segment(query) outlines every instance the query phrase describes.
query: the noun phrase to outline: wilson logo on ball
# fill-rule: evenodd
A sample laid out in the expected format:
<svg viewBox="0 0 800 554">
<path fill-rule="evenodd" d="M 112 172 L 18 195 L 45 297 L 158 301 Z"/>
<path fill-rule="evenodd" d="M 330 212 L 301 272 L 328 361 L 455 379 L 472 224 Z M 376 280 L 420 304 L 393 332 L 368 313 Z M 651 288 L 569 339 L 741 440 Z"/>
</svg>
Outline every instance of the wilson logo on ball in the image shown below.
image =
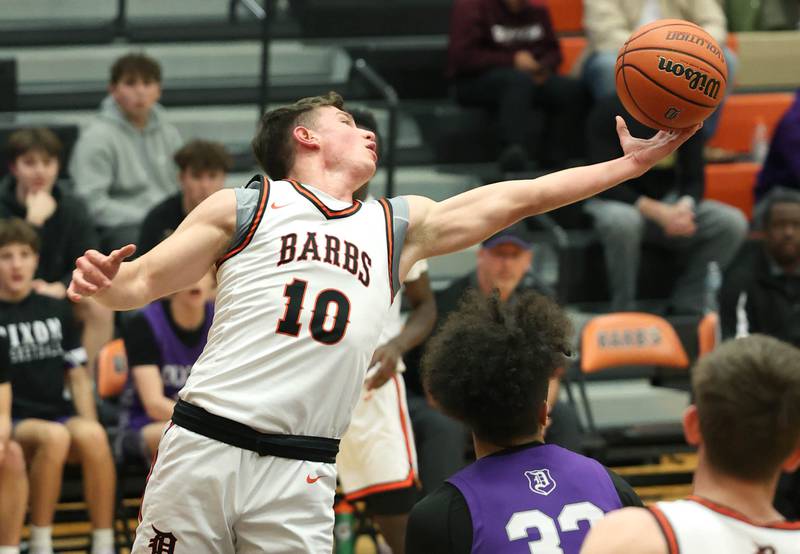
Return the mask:
<svg viewBox="0 0 800 554">
<path fill-rule="evenodd" d="M 680 114 L 681 112 L 682 111 L 674 107 L 669 107 L 664 114 L 664 117 L 669 120 L 673 120 L 677 118 Z"/>
<path fill-rule="evenodd" d="M 669 59 L 659 56 L 658 70 L 663 72 L 670 73 L 678 77 L 682 77 L 688 81 L 690 90 L 699 90 L 706 96 L 713 99 L 717 98 L 720 88 L 720 81 L 711 77 L 706 73 L 686 66 Z"/>
</svg>

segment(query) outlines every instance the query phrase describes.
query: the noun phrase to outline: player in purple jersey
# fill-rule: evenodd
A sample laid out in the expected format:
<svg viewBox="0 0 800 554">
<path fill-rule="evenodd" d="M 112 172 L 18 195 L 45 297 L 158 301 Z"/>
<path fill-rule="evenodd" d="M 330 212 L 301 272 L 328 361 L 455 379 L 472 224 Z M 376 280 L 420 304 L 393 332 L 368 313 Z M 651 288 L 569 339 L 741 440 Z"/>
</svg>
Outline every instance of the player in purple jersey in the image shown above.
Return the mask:
<svg viewBox="0 0 800 554">
<path fill-rule="evenodd" d="M 117 456 L 126 458 L 137 457 L 149 462 L 157 448 L 163 426 L 171 417 L 180 389 L 184 386 L 192 366 L 197 360 L 206 344 L 209 329 L 213 319 L 213 304 L 209 299 L 213 296 L 214 278 L 210 271 L 195 285 L 149 305 L 130 320 L 123 335 L 132 377 L 127 383 L 121 399 L 120 431 L 115 446 Z"/>
<path fill-rule="evenodd" d="M 641 501 L 626 482 L 596 461 L 542 440 L 549 410 L 546 400 L 549 380 L 564 361 L 564 352 L 568 350 L 570 325 L 564 313 L 554 302 L 533 292 L 523 292 L 510 304 L 501 304 L 497 295 L 488 298 L 475 292 L 468 295 L 458 310 L 449 316 L 440 332 L 433 338 L 423 360 L 423 383 L 431 398 L 447 413 L 471 427 L 477 461 L 450 478 L 445 484 L 414 507 L 408 524 L 407 551 L 433 554 L 479 554 L 543 552 L 577 554 L 592 523 L 610 511 L 626 506 L 642 506 Z"/>
</svg>

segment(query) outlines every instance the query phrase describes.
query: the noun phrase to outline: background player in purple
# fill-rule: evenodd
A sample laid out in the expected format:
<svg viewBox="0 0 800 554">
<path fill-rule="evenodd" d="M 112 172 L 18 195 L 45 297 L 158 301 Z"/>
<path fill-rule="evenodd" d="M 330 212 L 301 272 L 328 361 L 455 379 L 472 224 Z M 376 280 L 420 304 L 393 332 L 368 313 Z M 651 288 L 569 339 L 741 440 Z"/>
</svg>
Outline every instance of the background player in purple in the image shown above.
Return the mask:
<svg viewBox="0 0 800 554">
<path fill-rule="evenodd" d="M 549 408 L 546 402 L 549 380 L 563 363 L 569 344 L 570 325 L 563 311 L 551 300 L 532 292 L 522 292 L 514 304 L 501 304 L 497 295 L 488 297 L 472 291 L 456 312 L 451 313 L 440 332 L 433 338 L 423 359 L 423 382 L 428 393 L 445 412 L 465 422 L 472 430 L 477 461 L 454 475 L 445 484 L 414 507 L 410 517 L 407 538 L 407 551 L 433 554 L 561 552 L 577 554 L 591 524 L 606 513 L 624 506 L 642 506 L 641 501 L 626 482 L 596 461 L 552 444 L 542 443 Z"/>
<path fill-rule="evenodd" d="M 178 393 L 185 383 L 190 371 L 206 344 L 209 329 L 213 319 L 213 302 L 209 300 L 213 296 L 214 276 L 209 272 L 195 285 L 149 305 L 129 321 L 124 333 L 124 338 L 131 374 L 121 399 L 120 431 L 115 447 L 119 457 L 139 457 L 148 462 L 157 449 L 164 423 L 168 421 L 172 415 Z"/>
</svg>

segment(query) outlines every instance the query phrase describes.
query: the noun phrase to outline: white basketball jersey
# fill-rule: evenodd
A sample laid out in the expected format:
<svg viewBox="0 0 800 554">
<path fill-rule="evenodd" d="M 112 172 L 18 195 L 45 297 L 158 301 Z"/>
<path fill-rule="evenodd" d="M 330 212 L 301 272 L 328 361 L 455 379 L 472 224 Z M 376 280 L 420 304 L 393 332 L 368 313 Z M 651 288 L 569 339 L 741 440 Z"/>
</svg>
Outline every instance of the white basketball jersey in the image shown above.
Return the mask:
<svg viewBox="0 0 800 554">
<path fill-rule="evenodd" d="M 695 554 L 723 553 L 728 554 L 800 554 L 800 522 L 777 522 L 771 525 L 758 525 L 749 521 L 744 515 L 700 497 L 693 496 L 686 499 L 670 502 L 659 502 L 650 508 L 663 531 L 668 544 L 670 553 Z"/>
<path fill-rule="evenodd" d="M 179 397 L 210 412 L 246 425 L 260 432 L 338 438 L 346 429 L 363 383 L 364 375 L 399 285 L 397 267 L 407 224 L 407 203 L 402 199 L 347 203 L 293 181 L 267 181 L 259 178 L 237 191 L 237 233 L 233 248 L 218 262 L 216 312 L 206 345 Z"/>
</svg>

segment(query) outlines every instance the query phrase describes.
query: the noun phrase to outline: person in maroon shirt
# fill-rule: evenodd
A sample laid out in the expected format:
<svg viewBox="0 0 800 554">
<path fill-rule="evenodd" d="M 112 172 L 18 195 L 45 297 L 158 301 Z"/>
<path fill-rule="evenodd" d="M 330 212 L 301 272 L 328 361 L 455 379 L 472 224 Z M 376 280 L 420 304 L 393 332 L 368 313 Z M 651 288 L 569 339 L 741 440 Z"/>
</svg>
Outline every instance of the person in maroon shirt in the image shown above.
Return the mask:
<svg viewBox="0 0 800 554">
<path fill-rule="evenodd" d="M 568 160 L 582 156 L 581 141 L 575 140 L 574 129 L 583 129 L 589 99 L 588 93 L 578 80 L 556 74 L 562 58 L 560 48 L 552 26 L 548 9 L 545 5 L 529 0 L 455 0 L 452 10 L 447 75 L 453 81 L 457 101 L 463 105 L 487 107 L 497 115 L 502 150 L 499 161 L 502 171 L 521 171 L 527 167 L 529 135 L 533 110 L 540 107 L 546 115 L 546 141 L 539 137 L 533 142 L 547 146 L 536 156 L 544 166 L 564 167 Z"/>
</svg>

